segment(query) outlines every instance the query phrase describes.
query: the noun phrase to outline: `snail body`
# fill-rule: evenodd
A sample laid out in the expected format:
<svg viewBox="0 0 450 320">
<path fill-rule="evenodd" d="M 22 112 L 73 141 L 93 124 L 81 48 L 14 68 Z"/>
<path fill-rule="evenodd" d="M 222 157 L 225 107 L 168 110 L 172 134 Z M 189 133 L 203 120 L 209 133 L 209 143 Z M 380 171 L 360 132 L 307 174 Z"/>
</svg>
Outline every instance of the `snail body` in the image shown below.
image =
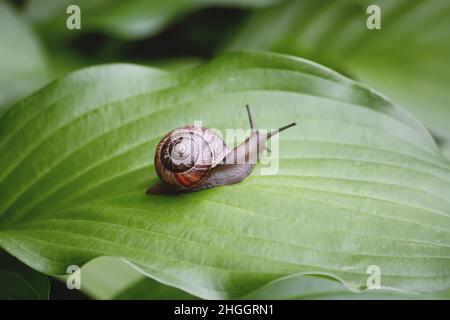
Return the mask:
<svg viewBox="0 0 450 320">
<path fill-rule="evenodd" d="M 262 153 L 266 148 L 268 140 L 274 135 L 294 125 L 293 123 L 276 130 L 266 133 L 261 133 L 254 127 L 250 109 L 246 106 L 252 131 L 251 135 L 240 145 L 233 149 L 227 147 L 222 138 L 207 128 L 192 126 L 185 126 L 170 131 L 159 143 L 156 149 L 154 162 L 157 174 L 162 182 L 148 189 L 146 193 L 151 195 L 184 193 L 198 191 L 219 186 L 238 183 L 249 176 Z"/>
</svg>

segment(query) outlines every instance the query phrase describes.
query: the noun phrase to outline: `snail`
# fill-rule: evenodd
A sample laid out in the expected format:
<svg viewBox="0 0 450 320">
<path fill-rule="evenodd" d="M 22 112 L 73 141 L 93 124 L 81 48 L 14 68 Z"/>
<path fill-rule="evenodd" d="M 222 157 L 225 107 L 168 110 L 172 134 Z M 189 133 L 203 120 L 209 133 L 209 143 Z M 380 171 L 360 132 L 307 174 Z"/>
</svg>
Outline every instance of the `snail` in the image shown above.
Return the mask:
<svg viewBox="0 0 450 320">
<path fill-rule="evenodd" d="M 251 135 L 240 145 L 233 149 L 227 147 L 222 138 L 207 128 L 195 126 L 186 126 L 175 129 L 166 134 L 157 146 L 154 160 L 156 172 L 162 182 L 148 189 L 146 193 L 152 195 L 185 193 L 198 191 L 219 186 L 235 184 L 240 182 L 249 176 L 262 153 L 267 147 L 267 141 L 273 136 L 295 125 L 295 122 L 263 134 L 255 128 L 250 109 L 246 104 L 247 112 L 251 129 Z"/>
</svg>

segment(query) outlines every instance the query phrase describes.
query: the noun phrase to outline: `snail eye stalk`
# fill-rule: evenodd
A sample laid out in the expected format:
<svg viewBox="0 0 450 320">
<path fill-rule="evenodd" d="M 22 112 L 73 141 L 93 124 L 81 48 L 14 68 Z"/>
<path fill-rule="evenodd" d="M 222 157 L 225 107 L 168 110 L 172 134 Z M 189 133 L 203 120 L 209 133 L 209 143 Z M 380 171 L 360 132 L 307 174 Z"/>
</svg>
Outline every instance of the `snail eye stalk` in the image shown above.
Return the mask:
<svg viewBox="0 0 450 320">
<path fill-rule="evenodd" d="M 249 120 L 250 126 L 251 129 L 254 130 L 256 129 L 254 125 L 254 123 L 252 115 L 248 104 L 245 106 L 246 108 Z"/>
<path fill-rule="evenodd" d="M 273 130 L 267 134 L 267 138 L 269 138 L 274 135 L 279 133 L 289 128 L 298 125 L 296 124 L 298 123 L 294 122 L 292 123 L 291 123 L 282 127 L 281 127 L 278 129 Z"/>
</svg>

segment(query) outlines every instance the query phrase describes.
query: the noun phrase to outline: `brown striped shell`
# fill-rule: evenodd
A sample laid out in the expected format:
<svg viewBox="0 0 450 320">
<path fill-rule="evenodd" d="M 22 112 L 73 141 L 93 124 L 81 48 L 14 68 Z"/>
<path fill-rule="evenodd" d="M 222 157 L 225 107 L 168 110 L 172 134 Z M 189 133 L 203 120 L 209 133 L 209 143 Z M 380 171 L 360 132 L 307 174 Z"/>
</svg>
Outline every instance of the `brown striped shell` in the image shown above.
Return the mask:
<svg viewBox="0 0 450 320">
<path fill-rule="evenodd" d="M 161 180 L 167 184 L 178 190 L 186 190 L 202 181 L 212 168 L 219 164 L 230 150 L 227 147 L 221 138 L 210 130 L 201 127 L 193 126 L 185 126 L 173 130 L 166 135 L 159 143 L 156 149 L 155 158 L 155 165 L 156 171 Z"/>
</svg>

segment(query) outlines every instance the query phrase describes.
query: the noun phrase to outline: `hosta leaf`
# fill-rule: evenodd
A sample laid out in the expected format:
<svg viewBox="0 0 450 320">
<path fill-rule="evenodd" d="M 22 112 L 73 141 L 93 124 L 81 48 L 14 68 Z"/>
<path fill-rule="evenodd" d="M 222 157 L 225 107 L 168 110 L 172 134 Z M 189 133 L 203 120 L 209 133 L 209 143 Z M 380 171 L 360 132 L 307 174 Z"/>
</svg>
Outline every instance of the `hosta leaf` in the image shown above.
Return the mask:
<svg viewBox="0 0 450 320">
<path fill-rule="evenodd" d="M 50 285 L 47 276 L 34 270 L 20 262 L 15 258 L 3 251 L 0 251 L 0 300 L 45 300 L 49 298 Z"/>
<path fill-rule="evenodd" d="M 150 300 L 196 299 L 196 297 L 176 288 L 162 284 L 141 274 L 121 259 L 109 257 L 102 257 L 91 261 L 82 268 L 82 289 L 95 299 Z M 242 298 L 255 300 L 262 299 L 450 299 L 450 291 L 421 294 L 382 290 L 371 290 L 361 293 L 351 292 L 341 283 L 324 278 L 305 276 L 294 276 L 271 283 Z"/>
<path fill-rule="evenodd" d="M 162 284 L 152 279 L 148 278 L 140 279 L 112 298 L 119 300 L 194 300 L 199 299 L 194 296 L 179 289 Z"/>
<path fill-rule="evenodd" d="M 375 265 L 381 269 L 381 287 L 410 291 L 429 291 L 449 289 L 450 251 L 450 163 L 441 153 L 423 126 L 377 93 L 330 70 L 302 59 L 268 53 L 238 52 L 221 57 L 199 68 L 176 73 L 129 65 L 110 65 L 82 70 L 55 82 L 12 108 L 0 118 L 0 246 L 34 268 L 48 274 L 64 273 L 68 264 L 81 264 L 102 255 L 125 258 L 150 277 L 203 298 L 222 298 L 239 297 L 280 278 L 304 273 L 330 275 L 355 290 L 366 288 L 368 266 Z M 173 128 L 201 120 L 204 126 L 220 129 L 248 127 L 244 106 L 250 103 L 260 128 L 273 128 L 296 119 L 300 125 L 283 133 L 280 138 L 280 161 L 278 173 L 271 176 L 253 175 L 240 184 L 179 196 L 148 196 L 144 194 L 147 187 L 158 181 L 152 165 L 155 147 L 163 135 Z"/>
<path fill-rule="evenodd" d="M 222 6 L 244 8 L 255 8 L 264 7 L 280 1 L 278 0 L 167 0 L 163 1 L 155 0 L 131 0 L 127 1 L 113 0 L 99 0 L 95 1 L 85 0 L 61 0 L 57 1 L 47 0 L 29 0 L 24 14 L 26 19 L 36 25 L 44 31 L 59 35 L 71 35 L 74 31 L 67 30 L 65 22 L 67 18 L 66 9 L 69 5 L 75 4 L 80 7 L 82 16 L 82 30 L 99 31 L 104 31 L 126 39 L 137 39 L 154 35 L 168 25 L 176 21 L 181 17 L 196 10 L 210 6 Z"/>
<path fill-rule="evenodd" d="M 101 257 L 92 260 L 81 268 L 81 278 L 83 292 L 92 298 L 104 300 L 109 299 L 134 300 L 147 300 L 151 299 L 155 300 L 176 299 L 195 299 L 197 298 L 181 290 L 160 283 L 147 277 L 138 271 L 125 261 L 119 258 L 107 257 Z"/>
<path fill-rule="evenodd" d="M 148 279 L 148 278 L 124 261 L 122 259 L 110 257 L 99 257 L 84 265 L 81 269 L 81 288 L 83 292 L 94 299 L 99 299 L 104 300 L 111 299 L 123 292 L 127 291 L 130 286 L 142 280 L 143 278 Z"/>
<path fill-rule="evenodd" d="M 450 299 L 450 291 L 435 293 L 428 293 L 418 294 L 384 290 L 370 290 L 360 293 L 351 292 L 345 286 L 338 282 L 323 278 L 315 277 L 298 276 L 291 279 L 281 280 L 260 289 L 242 298 L 244 299 L 257 300 L 330 300 L 336 299 L 351 300 L 416 300 L 438 299 L 445 300 Z M 114 297 L 115 299 L 128 300 L 172 300 L 177 299 L 192 300 L 197 298 L 178 289 L 161 284 L 150 278 L 145 278 L 137 281 Z"/>
<path fill-rule="evenodd" d="M 446 154 L 447 158 L 449 158 L 450 160 L 450 144 L 448 143 L 444 145 L 443 150 L 445 156 Z"/>
<path fill-rule="evenodd" d="M 448 103 L 450 99 L 450 65 L 447 60 L 450 55 L 450 2 L 438 0 L 351 0 L 347 1 L 335 0 L 294 0 L 284 2 L 276 7 L 255 12 L 228 46 L 228 49 L 257 49 L 278 51 L 297 55 L 315 60 L 343 71 L 381 91 L 420 118 L 433 132 L 442 138 L 450 139 L 450 107 Z M 367 15 L 366 10 L 369 5 L 378 5 L 381 10 L 381 30 L 369 30 L 366 26 Z"/>
<path fill-rule="evenodd" d="M 49 80 L 50 74 L 49 69 L 38 40 L 28 27 L 23 23 L 18 16 L 10 6 L 4 2 L 0 1 L 0 85 L 0 115 L 7 106 L 17 101 L 41 86 Z"/>
<path fill-rule="evenodd" d="M 362 292 L 351 292 L 345 286 L 338 282 L 322 277 L 298 276 L 293 277 L 274 282 L 269 285 L 259 289 L 244 297 L 245 299 L 260 300 L 274 299 L 279 300 L 337 300 L 393 300 L 446 300 L 450 299 L 450 290 L 433 293 L 406 293 L 397 291 L 373 289 Z"/>
</svg>

